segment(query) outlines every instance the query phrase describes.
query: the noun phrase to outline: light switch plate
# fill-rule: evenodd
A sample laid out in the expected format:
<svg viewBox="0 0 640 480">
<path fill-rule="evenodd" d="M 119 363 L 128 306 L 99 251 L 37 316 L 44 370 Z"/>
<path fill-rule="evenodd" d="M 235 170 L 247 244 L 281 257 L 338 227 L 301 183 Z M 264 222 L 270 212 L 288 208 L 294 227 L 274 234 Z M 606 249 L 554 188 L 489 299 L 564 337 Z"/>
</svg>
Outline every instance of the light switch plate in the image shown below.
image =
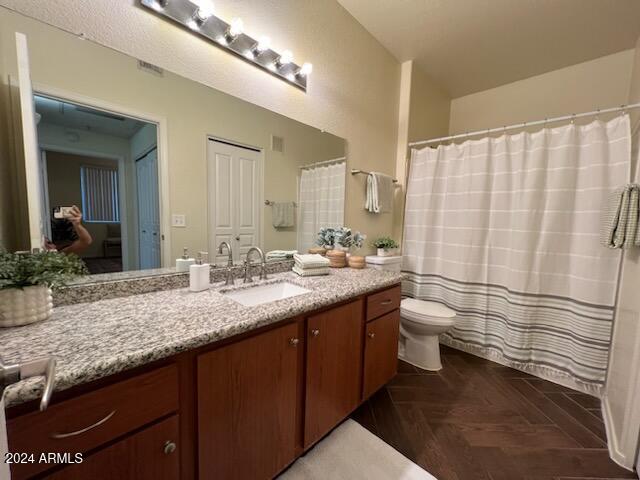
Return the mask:
<svg viewBox="0 0 640 480">
<path fill-rule="evenodd" d="M 171 221 L 172 227 L 186 227 L 186 215 L 182 214 L 172 214 Z"/>
</svg>

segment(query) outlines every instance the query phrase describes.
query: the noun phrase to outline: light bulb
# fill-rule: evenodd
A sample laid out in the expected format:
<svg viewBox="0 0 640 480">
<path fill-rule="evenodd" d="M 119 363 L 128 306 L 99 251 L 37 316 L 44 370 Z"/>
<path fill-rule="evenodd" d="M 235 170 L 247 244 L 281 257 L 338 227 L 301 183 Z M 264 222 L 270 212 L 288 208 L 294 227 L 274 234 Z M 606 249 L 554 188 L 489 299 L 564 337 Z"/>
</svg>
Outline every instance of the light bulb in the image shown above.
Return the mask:
<svg viewBox="0 0 640 480">
<path fill-rule="evenodd" d="M 280 56 L 278 62 L 281 65 L 285 65 L 291 63 L 293 60 L 293 55 L 291 51 L 289 50 L 285 50 Z"/>
<path fill-rule="evenodd" d="M 229 33 L 232 37 L 236 37 L 242 34 L 244 30 L 244 27 L 243 22 L 241 18 L 234 18 L 231 22 L 230 26 L 229 27 Z"/>
<path fill-rule="evenodd" d="M 155 10 L 159 12 L 163 10 L 166 6 L 168 2 L 168 0 L 156 0 L 151 3 L 151 7 Z"/>
<path fill-rule="evenodd" d="M 257 52 L 262 53 L 265 51 L 270 49 L 271 43 L 271 39 L 267 36 L 261 36 L 256 47 Z"/>
<path fill-rule="evenodd" d="M 202 22 L 206 21 L 209 18 L 214 15 L 214 7 L 213 3 L 209 0 L 192 0 L 192 2 L 197 8 L 195 12 L 195 16 Z"/>
<path fill-rule="evenodd" d="M 192 19 L 187 20 L 186 24 L 188 28 L 195 31 L 199 29 L 199 27 L 198 20 L 197 22 L 194 18 L 190 18 Z"/>
<path fill-rule="evenodd" d="M 312 73 L 313 67 L 312 63 L 304 62 L 298 73 L 302 76 L 306 76 Z"/>
</svg>

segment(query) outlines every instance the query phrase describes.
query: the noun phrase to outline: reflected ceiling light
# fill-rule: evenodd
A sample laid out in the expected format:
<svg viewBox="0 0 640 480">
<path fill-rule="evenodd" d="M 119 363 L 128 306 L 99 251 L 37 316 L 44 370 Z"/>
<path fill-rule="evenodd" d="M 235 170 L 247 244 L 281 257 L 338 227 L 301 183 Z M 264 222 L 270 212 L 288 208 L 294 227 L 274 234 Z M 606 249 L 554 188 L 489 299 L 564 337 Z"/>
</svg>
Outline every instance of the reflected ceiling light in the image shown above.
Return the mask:
<svg viewBox="0 0 640 480">
<path fill-rule="evenodd" d="M 269 37 L 263 36 L 256 39 L 245 33 L 242 19 L 235 17 L 228 23 L 215 14 L 213 0 L 137 0 L 143 6 L 172 21 L 187 27 L 199 36 L 207 39 L 219 47 L 224 49 L 242 59 L 271 73 L 275 76 L 301 89 L 306 92 L 309 74 L 313 71 L 310 63 L 305 63 L 301 66 L 293 63 L 293 55 L 289 49 L 280 53 L 272 49 Z"/>
</svg>

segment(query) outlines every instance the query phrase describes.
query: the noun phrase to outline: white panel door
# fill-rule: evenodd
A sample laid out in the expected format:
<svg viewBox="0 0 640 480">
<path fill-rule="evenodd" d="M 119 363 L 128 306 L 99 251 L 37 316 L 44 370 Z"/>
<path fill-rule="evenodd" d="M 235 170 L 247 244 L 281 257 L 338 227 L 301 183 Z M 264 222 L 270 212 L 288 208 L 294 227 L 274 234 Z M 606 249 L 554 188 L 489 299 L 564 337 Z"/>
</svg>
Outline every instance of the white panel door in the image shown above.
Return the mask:
<svg viewBox="0 0 640 480">
<path fill-rule="evenodd" d="M 16 41 L 18 72 L 18 81 L 23 141 L 28 214 L 30 246 L 31 249 L 43 247 L 44 225 L 42 207 L 42 194 L 40 172 L 40 158 L 37 137 L 34 100 L 30 72 L 29 56 L 26 35 L 16 32 Z"/>
<path fill-rule="evenodd" d="M 227 241 L 233 248 L 234 262 L 243 261 L 250 246 L 260 246 L 261 167 L 262 152 L 251 148 L 247 148 L 209 139 L 208 146 L 209 195 L 209 217 L 210 233 L 209 250 L 216 263 L 223 264 L 226 260 L 226 255 L 217 255 L 217 248 L 221 241 Z"/>
<path fill-rule="evenodd" d="M 137 208 L 138 212 L 138 221 L 139 269 L 160 268 L 160 243 L 159 196 L 157 162 L 157 150 L 153 149 L 146 155 L 136 161 Z"/>
</svg>

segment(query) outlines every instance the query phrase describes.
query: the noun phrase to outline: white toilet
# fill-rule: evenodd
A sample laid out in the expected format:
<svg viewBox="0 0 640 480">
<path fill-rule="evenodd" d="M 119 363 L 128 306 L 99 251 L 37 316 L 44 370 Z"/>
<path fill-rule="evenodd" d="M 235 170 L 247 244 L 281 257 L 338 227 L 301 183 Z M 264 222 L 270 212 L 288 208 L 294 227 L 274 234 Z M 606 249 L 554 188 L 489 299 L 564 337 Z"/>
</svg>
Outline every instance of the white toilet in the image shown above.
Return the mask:
<svg viewBox="0 0 640 480">
<path fill-rule="evenodd" d="M 399 358 L 409 363 L 425 370 L 436 371 L 442 369 L 438 336 L 454 326 L 456 315 L 455 311 L 440 303 L 409 298 L 401 300 L 400 315 L 400 331 Z"/>
<path fill-rule="evenodd" d="M 401 301 L 400 314 L 400 336 L 398 354 L 399 358 L 422 369 L 434 371 L 442 369 L 438 336 L 454 326 L 456 315 L 455 311 L 440 303 L 407 298 Z M 377 256 L 366 256 L 367 267 L 380 270 L 400 272 L 401 268 L 402 256 L 381 257 Z"/>
</svg>

